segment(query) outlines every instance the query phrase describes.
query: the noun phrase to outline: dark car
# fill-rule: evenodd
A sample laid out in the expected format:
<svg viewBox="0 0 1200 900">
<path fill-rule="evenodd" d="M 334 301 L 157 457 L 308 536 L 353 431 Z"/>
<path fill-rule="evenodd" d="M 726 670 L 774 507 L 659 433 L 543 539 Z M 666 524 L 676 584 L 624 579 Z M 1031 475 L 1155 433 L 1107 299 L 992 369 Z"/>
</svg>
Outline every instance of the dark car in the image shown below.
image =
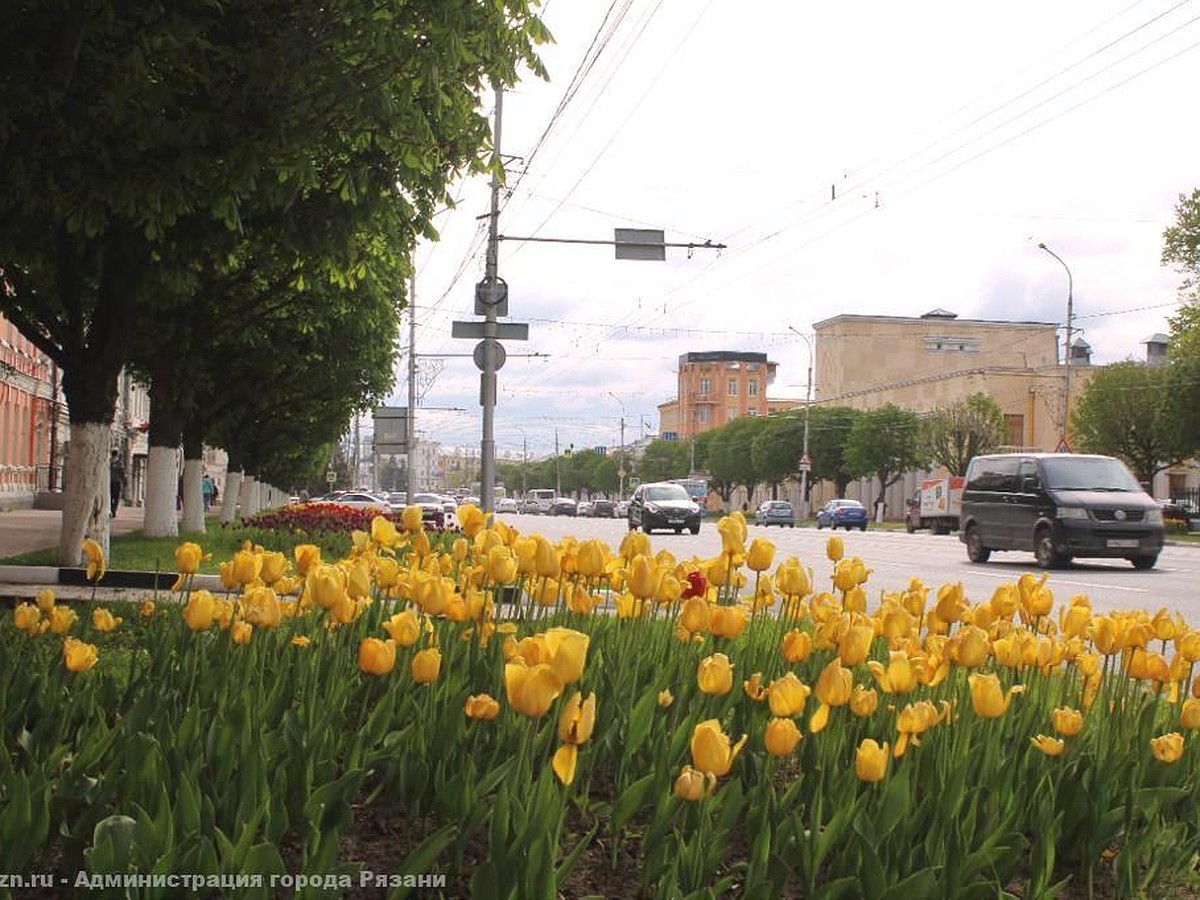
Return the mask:
<svg viewBox="0 0 1200 900">
<path fill-rule="evenodd" d="M 616 502 L 611 500 L 599 499 L 592 502 L 590 514 L 593 517 L 613 518 L 616 514 Z"/>
<path fill-rule="evenodd" d="M 855 528 L 866 531 L 868 522 L 868 513 L 865 507 L 858 501 L 845 499 L 836 499 L 828 502 L 817 512 L 816 521 L 818 530 L 827 526 L 833 529 L 843 527 L 848 530 Z"/>
<path fill-rule="evenodd" d="M 764 502 L 755 512 L 755 524 L 766 526 L 774 525 L 794 527 L 795 523 L 794 511 L 790 501 L 773 500 Z"/>
<path fill-rule="evenodd" d="M 699 505 L 695 503 L 685 488 L 677 484 L 666 482 L 639 485 L 629 502 L 628 511 L 628 525 L 631 530 L 640 528 L 649 535 L 654 529 L 669 529 L 679 534 L 686 528 L 693 534 L 699 534 L 702 513 Z"/>
<path fill-rule="evenodd" d="M 574 499 L 561 497 L 555 499 L 552 507 L 551 514 L 557 516 L 577 516 L 577 503 Z"/>
</svg>

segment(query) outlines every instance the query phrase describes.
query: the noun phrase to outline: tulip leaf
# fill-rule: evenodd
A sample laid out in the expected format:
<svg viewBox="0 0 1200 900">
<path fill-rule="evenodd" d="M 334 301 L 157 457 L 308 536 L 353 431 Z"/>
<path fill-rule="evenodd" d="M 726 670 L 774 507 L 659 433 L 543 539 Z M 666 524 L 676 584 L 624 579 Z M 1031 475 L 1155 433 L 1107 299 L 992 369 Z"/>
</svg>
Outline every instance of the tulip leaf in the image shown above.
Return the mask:
<svg viewBox="0 0 1200 900">
<path fill-rule="evenodd" d="M 500 875 L 496 865 L 489 861 L 477 867 L 472 874 L 470 885 L 470 896 L 475 900 L 497 900 L 500 896 L 499 889 Z"/>
<path fill-rule="evenodd" d="M 248 851 L 239 871 L 244 874 L 252 874 L 261 873 L 265 876 L 287 874 L 287 870 L 276 845 L 272 843 L 265 842 L 252 846 Z"/>
<path fill-rule="evenodd" d="M 613 805 L 612 816 L 613 831 L 619 834 L 629 822 L 637 811 L 647 803 L 654 785 L 655 777 L 651 774 L 645 776 L 632 784 L 622 792 Z"/>
<path fill-rule="evenodd" d="M 937 895 L 937 867 L 929 867 L 916 872 L 893 885 L 878 896 L 878 900 L 907 900 L 918 897 L 931 897 Z"/>
<path fill-rule="evenodd" d="M 859 879 L 853 876 L 847 876 L 822 884 L 813 894 L 813 900 L 856 900 L 863 895 Z M 930 896 L 928 893 L 920 896 Z"/>
<path fill-rule="evenodd" d="M 435 872 L 437 860 L 455 837 L 457 832 L 457 824 L 451 824 L 442 827 L 424 840 L 421 844 L 407 855 L 398 870 L 398 874 L 418 874 Z M 408 896 L 411 889 L 402 887 L 389 892 L 389 900 Z"/>
<path fill-rule="evenodd" d="M 175 808 L 176 819 L 179 833 L 182 837 L 198 833 L 201 825 L 201 818 L 200 807 L 201 799 L 198 787 L 194 782 L 187 778 L 181 778 L 178 783 L 178 798 Z"/>
<path fill-rule="evenodd" d="M 626 742 L 622 753 L 631 756 L 635 754 L 647 737 L 657 706 L 658 692 L 652 684 L 636 702 L 630 715 Z"/>
<path fill-rule="evenodd" d="M 859 853 L 858 872 L 866 897 L 881 897 L 885 892 L 887 882 L 883 864 L 877 851 L 877 842 L 866 837 L 860 830 L 860 835 L 864 838 L 858 842 L 857 848 Z M 858 831 L 859 822 L 866 817 L 861 815 L 856 818 L 856 831 Z"/>
<path fill-rule="evenodd" d="M 901 767 L 888 781 L 883 797 L 878 809 L 872 818 L 875 826 L 876 841 L 882 841 L 889 836 L 910 808 L 911 801 L 910 780 L 911 768 Z"/>
<path fill-rule="evenodd" d="M 598 820 L 589 831 L 577 843 L 571 851 L 558 865 L 555 872 L 556 883 L 561 884 L 570 874 L 585 850 L 590 846 L 600 828 L 601 824 Z"/>
</svg>

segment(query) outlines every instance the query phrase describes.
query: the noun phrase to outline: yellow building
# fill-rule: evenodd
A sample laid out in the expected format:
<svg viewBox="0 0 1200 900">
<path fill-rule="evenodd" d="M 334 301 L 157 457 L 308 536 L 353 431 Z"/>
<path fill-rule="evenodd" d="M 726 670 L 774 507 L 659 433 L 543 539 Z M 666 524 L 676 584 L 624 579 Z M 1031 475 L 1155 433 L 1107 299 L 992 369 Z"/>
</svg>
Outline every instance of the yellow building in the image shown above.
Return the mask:
<svg viewBox="0 0 1200 900">
<path fill-rule="evenodd" d="M 675 398 L 659 405 L 660 433 L 667 439 L 686 439 L 703 432 L 723 426 L 737 418 L 748 416 L 764 416 L 768 414 L 767 387 L 774 381 L 777 365 L 760 352 L 714 351 L 686 352 L 679 357 L 677 373 L 677 394 Z"/>
</svg>

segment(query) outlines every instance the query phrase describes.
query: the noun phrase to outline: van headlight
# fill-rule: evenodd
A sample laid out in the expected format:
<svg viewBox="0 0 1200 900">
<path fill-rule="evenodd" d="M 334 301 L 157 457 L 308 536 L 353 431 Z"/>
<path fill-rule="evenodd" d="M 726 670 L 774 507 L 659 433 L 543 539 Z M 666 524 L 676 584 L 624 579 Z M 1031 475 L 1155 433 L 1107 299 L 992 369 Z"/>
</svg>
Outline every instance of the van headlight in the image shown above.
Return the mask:
<svg viewBox="0 0 1200 900">
<path fill-rule="evenodd" d="M 1163 512 L 1161 508 L 1156 507 L 1147 510 L 1146 517 L 1146 521 L 1152 524 L 1162 525 L 1164 522 Z"/>
<path fill-rule="evenodd" d="M 1063 519 L 1070 519 L 1087 520 L 1089 517 L 1087 509 L 1080 506 L 1064 506 L 1058 508 L 1058 518 Z"/>
</svg>

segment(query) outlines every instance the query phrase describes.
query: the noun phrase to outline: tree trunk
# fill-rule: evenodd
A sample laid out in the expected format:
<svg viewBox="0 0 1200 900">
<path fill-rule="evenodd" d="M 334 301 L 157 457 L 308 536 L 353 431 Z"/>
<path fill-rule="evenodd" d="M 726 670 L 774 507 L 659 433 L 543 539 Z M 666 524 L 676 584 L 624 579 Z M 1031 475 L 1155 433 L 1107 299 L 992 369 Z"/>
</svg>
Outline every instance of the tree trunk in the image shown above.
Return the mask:
<svg viewBox="0 0 1200 900">
<path fill-rule="evenodd" d="M 242 472 L 231 467 L 227 473 L 223 489 L 222 509 L 220 517 L 220 521 L 224 526 L 233 523 L 236 517 L 243 476 Z"/>
<path fill-rule="evenodd" d="M 182 532 L 197 532 L 204 533 L 206 529 L 204 512 L 202 482 L 204 464 L 202 459 L 193 458 L 184 460 L 183 477 L 183 513 L 180 527 Z"/>
<path fill-rule="evenodd" d="M 149 452 L 143 532 L 147 537 L 177 537 L 179 532 L 177 503 L 179 478 L 178 449 L 172 447 L 151 445 Z"/>
<path fill-rule="evenodd" d="M 257 494 L 255 476 L 248 474 L 243 474 L 239 492 L 240 516 L 244 518 L 254 515 L 258 510 L 255 505 Z"/>
<path fill-rule="evenodd" d="M 69 454 L 64 466 L 64 503 L 61 521 L 58 557 L 60 565 L 76 566 L 81 563 L 83 538 L 90 537 L 101 544 L 107 560 L 110 548 L 110 499 L 107 467 L 110 453 L 111 429 L 108 424 L 97 422 L 71 422 Z"/>
</svg>

